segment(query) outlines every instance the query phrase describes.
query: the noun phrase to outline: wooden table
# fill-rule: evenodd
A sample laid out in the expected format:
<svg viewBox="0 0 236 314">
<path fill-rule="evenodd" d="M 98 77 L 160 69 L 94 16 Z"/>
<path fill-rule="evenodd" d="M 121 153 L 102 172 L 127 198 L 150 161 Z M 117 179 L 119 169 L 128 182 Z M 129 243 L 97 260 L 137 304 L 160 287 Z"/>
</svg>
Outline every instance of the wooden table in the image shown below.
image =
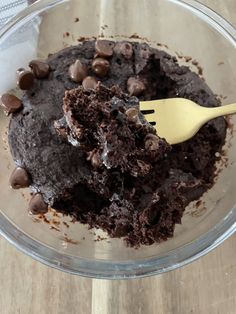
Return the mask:
<svg viewBox="0 0 236 314">
<path fill-rule="evenodd" d="M 3 239 L 0 239 L 0 314 L 72 314 L 76 313 L 83 314 L 136 314 L 140 313 L 151 314 L 217 314 L 236 314 L 236 233 L 222 245 L 208 255 L 181 269 L 159 276 L 137 280 L 123 281 L 115 281 L 93 280 L 69 275 L 45 266 L 20 253 L 12 246 Z M 202 3 L 206 4 L 217 11 L 236 26 L 236 0 L 202 0 Z"/>
</svg>

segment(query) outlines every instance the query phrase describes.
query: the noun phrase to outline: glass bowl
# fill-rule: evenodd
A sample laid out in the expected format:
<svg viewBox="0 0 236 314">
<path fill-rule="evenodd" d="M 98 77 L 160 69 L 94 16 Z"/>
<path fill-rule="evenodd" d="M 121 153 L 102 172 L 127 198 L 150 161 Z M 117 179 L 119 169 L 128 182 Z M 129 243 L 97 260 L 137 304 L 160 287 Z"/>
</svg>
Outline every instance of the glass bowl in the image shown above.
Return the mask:
<svg viewBox="0 0 236 314">
<path fill-rule="evenodd" d="M 83 37 L 112 37 L 118 40 L 131 37 L 136 40 L 147 41 L 154 46 L 159 46 L 173 54 L 177 54 L 183 64 L 182 55 L 190 56 L 201 64 L 206 81 L 215 93 L 222 96 L 223 104 L 234 102 L 236 98 L 235 82 L 236 78 L 236 31 L 231 25 L 213 11 L 193 0 L 184 1 L 168 0 L 76 0 L 42 0 L 23 11 L 6 25 L 0 32 L 0 94 L 15 87 L 15 69 L 26 66 L 28 62 L 36 57 L 46 58 L 48 54 L 75 43 Z M 110 239 L 99 230 L 88 230 L 87 226 L 71 222 L 69 217 L 62 217 L 51 211 L 44 221 L 31 216 L 27 213 L 27 206 L 30 194 L 29 190 L 13 191 L 8 185 L 8 179 L 14 166 L 8 149 L 6 132 L 9 119 L 1 111 L 0 121 L 1 137 L 0 142 L 0 185 L 0 231 L 2 235 L 23 252 L 48 265 L 72 273 L 90 277 L 115 279 L 147 276 L 161 273 L 183 266 L 210 251 L 233 233 L 236 228 L 236 139 L 233 126 L 231 126 L 225 150 L 225 155 L 219 166 L 219 174 L 213 188 L 203 195 L 200 205 L 194 202 L 186 209 L 181 225 L 176 226 L 174 238 L 157 245 L 143 246 L 139 249 L 127 248 L 121 239 Z M 190 65 L 195 70 L 196 66 Z"/>
</svg>

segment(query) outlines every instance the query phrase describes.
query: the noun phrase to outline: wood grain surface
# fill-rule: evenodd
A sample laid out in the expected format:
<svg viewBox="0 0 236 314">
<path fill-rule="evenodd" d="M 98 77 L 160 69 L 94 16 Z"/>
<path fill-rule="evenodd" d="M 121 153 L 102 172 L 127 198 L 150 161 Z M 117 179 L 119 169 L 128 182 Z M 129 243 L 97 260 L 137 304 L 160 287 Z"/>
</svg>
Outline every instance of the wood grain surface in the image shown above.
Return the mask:
<svg viewBox="0 0 236 314">
<path fill-rule="evenodd" d="M 236 314 L 236 233 L 222 245 L 206 256 L 185 267 L 169 273 L 154 277 L 136 280 L 122 281 L 93 280 L 66 274 L 43 265 L 20 253 L 4 239 L 0 238 L 0 314 L 72 314 L 76 313 L 87 314 L 136 314 L 140 313 L 151 314 L 222 314 Z M 236 26 L 236 0 L 204 0 L 200 1 L 214 9 Z"/>
</svg>

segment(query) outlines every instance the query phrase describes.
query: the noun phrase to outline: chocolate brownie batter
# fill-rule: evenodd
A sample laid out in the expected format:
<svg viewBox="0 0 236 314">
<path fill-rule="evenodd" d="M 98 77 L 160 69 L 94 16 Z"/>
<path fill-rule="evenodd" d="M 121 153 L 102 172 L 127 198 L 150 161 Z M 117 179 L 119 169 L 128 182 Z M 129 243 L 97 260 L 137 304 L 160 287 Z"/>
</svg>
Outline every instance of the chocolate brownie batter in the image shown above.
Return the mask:
<svg viewBox="0 0 236 314">
<path fill-rule="evenodd" d="M 50 73 L 42 79 L 35 78 L 33 87 L 26 91 L 22 99 L 23 109 L 12 114 L 9 129 L 9 142 L 12 155 L 18 167 L 25 169 L 30 176 L 31 186 L 38 198 L 59 211 L 73 216 L 76 220 L 104 230 L 112 237 L 123 237 L 128 245 L 137 247 L 142 244 L 148 245 L 165 240 L 173 235 L 175 223 L 180 223 L 185 208 L 192 200 L 196 200 L 213 185 L 216 158 L 215 153 L 221 151 L 226 136 L 226 124 L 223 118 L 217 118 L 204 126 L 195 137 L 188 141 L 171 147 L 164 139 L 160 139 L 152 126 L 147 123 L 138 109 L 138 99 L 145 100 L 178 97 L 188 98 L 203 106 L 211 107 L 220 106 L 219 102 L 204 81 L 187 67 L 179 66 L 176 58 L 162 51 L 150 47 L 146 44 L 123 42 L 122 43 L 86 41 L 76 46 L 67 48 L 49 57 L 47 63 L 50 67 Z"/>
</svg>

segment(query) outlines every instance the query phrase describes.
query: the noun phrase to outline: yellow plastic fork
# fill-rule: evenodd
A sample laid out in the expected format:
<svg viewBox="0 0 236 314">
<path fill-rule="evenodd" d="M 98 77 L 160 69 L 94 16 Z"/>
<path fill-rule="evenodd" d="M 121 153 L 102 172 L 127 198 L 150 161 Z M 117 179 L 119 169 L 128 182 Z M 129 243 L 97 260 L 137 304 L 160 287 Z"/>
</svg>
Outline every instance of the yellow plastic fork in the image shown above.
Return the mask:
<svg viewBox="0 0 236 314">
<path fill-rule="evenodd" d="M 236 104 L 233 104 L 219 107 L 209 108 L 200 106 L 194 102 L 183 98 L 171 98 L 171 99 L 144 101 L 140 102 L 140 109 L 147 121 L 153 125 L 156 129 L 157 133 L 160 137 L 165 138 L 168 143 L 173 144 L 184 142 L 194 136 L 204 124 L 210 120 L 218 117 L 236 113 Z"/>
</svg>

